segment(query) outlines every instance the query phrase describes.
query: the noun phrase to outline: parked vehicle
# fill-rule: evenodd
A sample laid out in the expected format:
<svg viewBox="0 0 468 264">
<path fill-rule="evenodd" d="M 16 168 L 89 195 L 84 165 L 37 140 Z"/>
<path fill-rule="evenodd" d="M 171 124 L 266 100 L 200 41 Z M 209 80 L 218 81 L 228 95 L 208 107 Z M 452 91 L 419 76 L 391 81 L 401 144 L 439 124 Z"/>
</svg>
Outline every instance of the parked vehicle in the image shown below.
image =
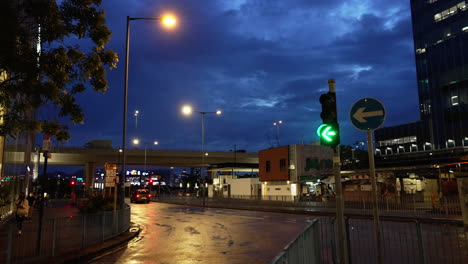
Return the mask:
<svg viewBox="0 0 468 264">
<path fill-rule="evenodd" d="M 149 203 L 151 198 L 151 194 L 150 194 L 149 190 L 145 189 L 137 189 L 132 192 L 130 200 L 131 203 L 136 202 L 140 202 Z"/>
</svg>

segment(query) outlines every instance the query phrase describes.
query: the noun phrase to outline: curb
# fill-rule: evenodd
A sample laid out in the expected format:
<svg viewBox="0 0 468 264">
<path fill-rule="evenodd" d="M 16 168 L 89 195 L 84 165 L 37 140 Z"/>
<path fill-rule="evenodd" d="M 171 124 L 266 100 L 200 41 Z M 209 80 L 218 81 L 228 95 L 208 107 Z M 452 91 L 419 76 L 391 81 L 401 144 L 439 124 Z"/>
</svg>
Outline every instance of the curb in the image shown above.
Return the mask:
<svg viewBox="0 0 468 264">
<path fill-rule="evenodd" d="M 140 235 L 141 229 L 139 225 L 131 222 L 129 230 L 121 234 L 114 237 L 110 238 L 102 243 L 98 243 L 76 251 L 67 253 L 68 256 L 60 256 L 55 258 L 49 259 L 44 260 L 40 262 L 36 262 L 34 263 L 47 264 L 55 263 L 53 264 L 78 263 L 85 263 L 85 261 L 93 258 L 105 252 L 113 249 L 128 242 L 138 236 Z"/>
</svg>

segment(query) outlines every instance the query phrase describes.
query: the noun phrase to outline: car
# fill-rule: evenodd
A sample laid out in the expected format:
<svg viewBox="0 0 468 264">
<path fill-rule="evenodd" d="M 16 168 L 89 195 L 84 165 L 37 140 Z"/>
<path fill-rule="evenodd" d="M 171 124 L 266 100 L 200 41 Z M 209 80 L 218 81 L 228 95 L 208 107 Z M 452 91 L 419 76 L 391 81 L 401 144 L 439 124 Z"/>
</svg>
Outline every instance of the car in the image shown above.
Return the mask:
<svg viewBox="0 0 468 264">
<path fill-rule="evenodd" d="M 151 198 L 151 194 L 150 194 L 149 190 L 145 189 L 136 189 L 138 190 L 134 190 L 131 195 L 130 200 L 131 203 L 136 202 L 140 202 L 149 203 Z"/>
</svg>

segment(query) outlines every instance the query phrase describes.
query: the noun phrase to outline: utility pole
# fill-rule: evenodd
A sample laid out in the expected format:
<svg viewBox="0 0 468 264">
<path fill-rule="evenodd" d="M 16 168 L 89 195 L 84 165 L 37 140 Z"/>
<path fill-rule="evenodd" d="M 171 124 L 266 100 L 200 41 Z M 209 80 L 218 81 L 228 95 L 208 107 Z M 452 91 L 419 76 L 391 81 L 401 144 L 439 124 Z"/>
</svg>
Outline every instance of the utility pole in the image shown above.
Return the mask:
<svg viewBox="0 0 468 264">
<path fill-rule="evenodd" d="M 320 115 L 322 119 L 323 123 L 318 129 L 317 132 L 320 137 L 320 141 L 321 145 L 328 146 L 332 148 L 334 152 L 333 157 L 333 174 L 335 179 L 336 203 L 336 216 L 337 226 L 338 248 L 339 263 L 341 264 L 346 263 L 346 250 L 345 246 L 346 242 L 346 238 L 344 218 L 344 203 L 341 179 L 340 149 L 339 145 L 340 141 L 340 136 L 339 127 L 337 115 L 335 81 L 334 79 L 329 79 L 328 82 L 329 89 L 328 93 L 322 94 L 320 97 L 320 102 L 322 106 L 322 111 Z"/>
</svg>

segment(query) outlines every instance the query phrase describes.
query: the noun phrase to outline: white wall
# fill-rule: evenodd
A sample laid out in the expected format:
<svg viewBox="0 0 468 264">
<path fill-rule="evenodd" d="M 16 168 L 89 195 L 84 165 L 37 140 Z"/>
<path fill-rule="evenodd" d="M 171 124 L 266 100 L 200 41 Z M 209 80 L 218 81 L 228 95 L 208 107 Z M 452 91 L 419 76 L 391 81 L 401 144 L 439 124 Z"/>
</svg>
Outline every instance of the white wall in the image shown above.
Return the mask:
<svg viewBox="0 0 468 264">
<path fill-rule="evenodd" d="M 293 184 L 284 185 L 280 185 L 262 184 L 262 195 L 267 196 L 296 196 L 297 194 L 297 185 L 292 186 Z"/>
<path fill-rule="evenodd" d="M 241 178 L 239 179 L 226 179 L 226 183 L 230 185 L 231 195 L 251 195 L 255 192 L 251 188 L 255 188 L 256 184 L 260 184 L 259 179 L 260 178 Z"/>
</svg>

